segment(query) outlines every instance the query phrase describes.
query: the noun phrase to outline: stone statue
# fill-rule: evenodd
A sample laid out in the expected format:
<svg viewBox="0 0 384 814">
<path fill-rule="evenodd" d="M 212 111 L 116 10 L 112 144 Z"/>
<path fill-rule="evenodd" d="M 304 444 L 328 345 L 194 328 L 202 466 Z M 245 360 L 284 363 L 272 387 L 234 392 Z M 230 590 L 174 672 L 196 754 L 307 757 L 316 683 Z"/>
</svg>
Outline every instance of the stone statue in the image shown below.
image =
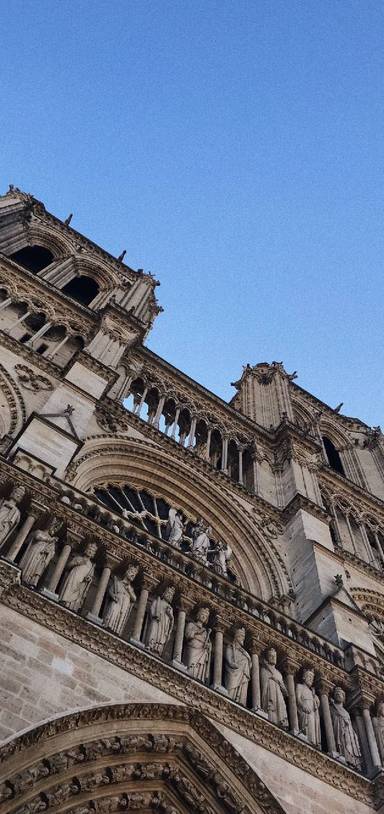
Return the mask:
<svg viewBox="0 0 384 814">
<path fill-rule="evenodd" d="M 288 696 L 288 692 L 280 672 L 276 667 L 277 655 L 275 648 L 271 647 L 267 650 L 261 668 L 261 704 L 262 708 L 268 715 L 269 720 L 288 729 L 288 720 L 286 704 L 284 698 Z"/>
<path fill-rule="evenodd" d="M 171 603 L 173 599 L 175 590 L 173 586 L 168 586 L 163 592 L 162 596 L 157 597 L 152 601 L 149 611 L 149 618 L 146 633 L 144 639 L 147 648 L 156 654 L 161 655 L 170 636 L 174 625 L 174 617 Z"/>
<path fill-rule="evenodd" d="M 213 550 L 213 554 L 212 567 L 215 572 L 221 575 L 226 577 L 228 576 L 227 563 L 231 559 L 232 555 L 232 550 L 229 545 L 219 540 L 215 545 Z"/>
<path fill-rule="evenodd" d="M 209 620 L 209 608 L 203 607 L 198 610 L 196 621 L 191 621 L 187 623 L 185 631 L 186 653 L 186 658 L 188 671 L 193 677 L 203 681 L 207 681 L 209 677 L 209 670 L 212 645 L 210 641 L 211 630 L 206 626 Z"/>
<path fill-rule="evenodd" d="M 20 564 L 23 582 L 34 587 L 38 584 L 39 580 L 55 554 L 56 544 L 58 537 L 58 533 L 61 527 L 61 522 L 54 518 L 46 530 L 37 529 L 36 531 L 32 532 L 28 539 L 28 546 L 22 557 Z"/>
<path fill-rule="evenodd" d="M 376 716 L 373 720 L 374 727 L 379 751 L 382 763 L 384 762 L 384 699 L 378 702 Z"/>
<path fill-rule="evenodd" d="M 304 669 L 302 682 L 297 684 L 296 691 L 298 719 L 301 732 L 307 737 L 308 741 L 317 747 L 321 749 L 320 717 L 319 712 L 320 701 L 315 692 L 313 685 L 314 679 L 314 672 L 312 668 Z"/>
<path fill-rule="evenodd" d="M 128 620 L 133 604 L 136 599 L 136 595 L 132 586 L 133 581 L 137 575 L 139 567 L 131 563 L 128 567 L 123 577 L 112 576 L 108 586 L 106 611 L 104 612 L 103 625 L 118 635 L 122 633 Z"/>
<path fill-rule="evenodd" d="M 193 556 L 204 564 L 207 564 L 207 554 L 210 547 L 210 542 L 209 535 L 211 532 L 211 527 L 206 524 L 204 520 L 200 518 L 193 527 L 192 532 L 192 547 L 191 552 Z"/>
<path fill-rule="evenodd" d="M 61 590 L 60 599 L 67 608 L 71 610 L 78 611 L 81 607 L 83 603 L 87 592 L 91 584 L 95 569 L 94 557 L 96 556 L 98 545 L 94 542 L 90 542 L 86 548 L 84 554 L 77 554 L 71 558 L 66 569 L 66 575 Z"/>
<path fill-rule="evenodd" d="M 25 494 L 25 490 L 23 486 L 17 486 L 12 489 L 9 498 L 3 498 L 0 502 L 0 548 L 5 543 L 11 533 L 17 526 L 20 520 L 20 514 L 19 505 Z"/>
<path fill-rule="evenodd" d="M 173 508 L 170 508 L 168 518 L 168 520 L 165 531 L 165 539 L 171 544 L 180 549 L 180 546 L 184 531 L 184 520 L 182 512 Z"/>
<path fill-rule="evenodd" d="M 241 627 L 235 630 L 232 642 L 226 646 L 224 659 L 225 675 L 225 686 L 231 699 L 245 705 L 247 700 L 247 691 L 251 673 L 251 657 L 244 647 L 245 635 L 245 629 Z"/>
<path fill-rule="evenodd" d="M 344 690 L 340 687 L 336 685 L 331 702 L 331 714 L 336 744 L 336 748 L 339 754 L 343 756 L 348 764 L 360 771 L 362 767 L 362 760 L 360 747 L 357 735 L 353 727 L 350 715 L 344 706 L 346 696 Z"/>
</svg>

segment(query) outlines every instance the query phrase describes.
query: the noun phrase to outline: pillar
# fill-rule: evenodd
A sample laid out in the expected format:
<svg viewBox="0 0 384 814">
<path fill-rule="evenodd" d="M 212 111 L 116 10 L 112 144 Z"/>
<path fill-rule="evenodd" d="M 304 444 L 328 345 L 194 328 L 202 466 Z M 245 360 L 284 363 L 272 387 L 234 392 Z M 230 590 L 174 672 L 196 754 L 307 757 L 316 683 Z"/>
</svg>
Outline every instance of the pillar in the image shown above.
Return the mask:
<svg viewBox="0 0 384 814">
<path fill-rule="evenodd" d="M 90 611 L 87 615 L 87 618 L 94 622 L 98 624 L 102 624 L 102 620 L 99 615 L 102 604 L 109 581 L 111 573 L 111 566 L 105 566 L 101 575 L 94 600 L 92 607 Z"/>
<path fill-rule="evenodd" d="M 298 668 L 297 664 L 290 660 L 286 660 L 285 665 L 285 672 L 288 695 L 288 711 L 291 734 L 297 735 L 299 732 L 299 728 L 297 706 L 296 696 L 295 677 Z"/>
<path fill-rule="evenodd" d="M 8 297 L 0 303 L 0 311 L 5 309 L 7 307 L 12 303 L 12 299 L 9 297 Z"/>
<path fill-rule="evenodd" d="M 52 348 L 52 350 L 47 353 L 46 356 L 47 359 L 52 359 L 62 348 L 66 343 L 69 339 L 70 337 L 67 333 L 64 337 L 57 345 Z"/>
<path fill-rule="evenodd" d="M 362 708 L 358 706 L 354 708 L 355 721 L 358 733 L 361 750 L 366 768 L 368 773 L 372 773 L 373 766 L 371 756 L 371 754 L 368 743 L 367 738 L 364 720 L 362 716 Z"/>
<path fill-rule="evenodd" d="M 136 415 L 139 416 L 146 397 L 149 389 L 149 386 L 146 386 L 144 389 L 142 396 L 137 409 L 135 412 Z"/>
<path fill-rule="evenodd" d="M 365 727 L 365 729 L 372 765 L 374 771 L 379 771 L 382 767 L 375 734 L 370 713 L 370 702 L 364 699 L 362 709 L 362 715 Z"/>
<path fill-rule="evenodd" d="M 178 608 L 175 633 L 173 649 L 173 654 L 172 665 L 180 669 L 186 670 L 186 668 L 182 663 L 182 654 L 184 638 L 184 634 L 186 621 L 186 607 L 181 599 L 178 606 Z"/>
<path fill-rule="evenodd" d="M 30 512 L 25 519 L 16 536 L 6 555 L 6 559 L 13 562 L 15 560 L 27 537 L 31 531 L 34 524 L 36 520 L 38 515 L 38 510 Z"/>
<path fill-rule="evenodd" d="M 261 646 L 259 642 L 254 639 L 252 641 L 252 651 L 251 655 L 252 663 L 251 681 L 252 707 L 253 711 L 259 711 L 261 708 L 261 700 L 260 677 L 260 670 L 259 657 L 261 650 Z"/>
<path fill-rule="evenodd" d="M 134 644 L 142 646 L 140 639 L 149 595 L 150 583 L 144 580 L 143 586 L 140 592 L 140 595 L 137 603 L 135 619 L 130 639 Z"/>
<path fill-rule="evenodd" d="M 207 435 L 206 448 L 205 458 L 208 462 L 210 459 L 210 447 L 211 443 L 212 427 L 208 427 Z"/>
<path fill-rule="evenodd" d="M 57 600 L 58 596 L 56 593 L 56 590 L 67 563 L 72 550 L 71 545 L 67 543 L 63 547 L 53 572 L 47 586 L 43 588 L 42 592 L 49 596 L 49 597 Z"/>
<path fill-rule="evenodd" d="M 190 432 L 189 434 L 187 447 L 188 449 L 192 449 L 194 445 L 195 435 L 196 432 L 197 416 L 193 416 L 192 418 Z"/>
<path fill-rule="evenodd" d="M 49 330 L 53 323 L 48 321 L 26 342 L 26 346 L 32 346 L 34 342 L 38 339 L 39 339 Z"/>
<path fill-rule="evenodd" d="M 166 394 L 162 394 L 164 395 L 161 395 L 159 401 L 153 421 L 153 426 L 158 429 L 159 427 L 160 420 L 164 406 L 166 398 Z"/>
<path fill-rule="evenodd" d="M 225 472 L 227 471 L 228 457 L 228 438 L 226 435 L 222 440 L 222 457 L 221 470 Z"/>
<path fill-rule="evenodd" d="M 326 681 L 322 680 L 319 683 L 320 706 L 321 708 L 322 717 L 324 724 L 328 754 L 333 757 L 337 756 L 337 751 L 329 703 L 330 686 Z"/>
<path fill-rule="evenodd" d="M 215 626 L 214 662 L 213 667 L 213 677 L 212 688 L 221 692 L 226 692 L 222 684 L 223 662 L 223 634 L 224 632 L 222 622 L 218 621 Z"/>
<path fill-rule="evenodd" d="M 175 417 L 172 428 L 172 431 L 170 437 L 173 439 L 175 439 L 176 432 L 178 424 L 179 417 L 181 409 L 179 405 L 176 410 Z"/>
<path fill-rule="evenodd" d="M 243 484 L 243 455 L 244 447 L 241 445 L 238 446 L 239 464 L 239 482 L 242 486 Z"/>
<path fill-rule="evenodd" d="M 15 327 L 23 322 L 30 316 L 32 312 L 28 309 L 24 314 L 10 325 L 7 330 L 9 334 Z"/>
</svg>

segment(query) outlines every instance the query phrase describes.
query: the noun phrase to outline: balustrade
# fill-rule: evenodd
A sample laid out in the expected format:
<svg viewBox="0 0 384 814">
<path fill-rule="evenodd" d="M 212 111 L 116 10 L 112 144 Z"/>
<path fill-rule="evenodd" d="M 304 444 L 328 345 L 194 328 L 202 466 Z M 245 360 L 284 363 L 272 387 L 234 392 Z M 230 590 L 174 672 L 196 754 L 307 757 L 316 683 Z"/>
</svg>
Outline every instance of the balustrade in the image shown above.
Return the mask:
<svg viewBox="0 0 384 814">
<path fill-rule="evenodd" d="M 184 447 L 210 463 L 214 468 L 226 474 L 239 484 L 253 490 L 253 468 L 251 454 L 247 457 L 243 454 L 248 448 L 247 444 L 237 438 L 231 438 L 229 434 L 221 428 L 210 423 L 206 417 L 196 413 L 193 407 L 178 401 L 169 394 L 168 395 L 144 377 L 134 378 L 130 375 L 124 375 L 116 397 L 123 399 L 125 408 L 144 420 Z M 144 406 L 147 406 L 147 414 L 144 413 Z"/>
</svg>

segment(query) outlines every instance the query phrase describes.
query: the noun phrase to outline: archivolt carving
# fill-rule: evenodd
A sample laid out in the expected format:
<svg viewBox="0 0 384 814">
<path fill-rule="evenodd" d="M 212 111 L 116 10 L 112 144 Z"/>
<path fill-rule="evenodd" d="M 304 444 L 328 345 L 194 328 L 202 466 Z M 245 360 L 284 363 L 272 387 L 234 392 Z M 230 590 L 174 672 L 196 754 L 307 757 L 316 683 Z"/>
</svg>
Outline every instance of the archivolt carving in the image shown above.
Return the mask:
<svg viewBox="0 0 384 814">
<path fill-rule="evenodd" d="M 167 801 L 182 805 L 182 811 L 199 814 L 283 814 L 283 809 L 262 781 L 218 730 L 200 713 L 184 707 L 164 704 L 128 704 L 98 707 L 59 718 L 28 731 L 0 750 L 0 802 L 7 802 L 7 811 L 24 813 L 50 809 L 72 811 L 108 811 L 127 808 L 142 810 L 148 799 L 148 793 L 156 794 L 158 814 L 171 814 L 180 808 L 167 807 Z M 81 795 L 81 807 L 77 801 L 77 795 Z"/>
<path fill-rule="evenodd" d="M 23 398 L 20 389 L 13 380 L 4 366 L 0 363 L 0 437 L 6 434 L 12 435 L 19 431 L 26 419 L 26 410 Z"/>
<path fill-rule="evenodd" d="M 212 527 L 215 538 L 224 540 L 233 549 L 235 565 L 241 584 L 257 596 L 268 601 L 273 597 L 287 595 L 292 586 L 270 537 L 266 537 L 262 528 L 256 528 L 253 505 L 248 510 L 236 500 L 233 493 L 224 487 L 220 488 L 202 475 L 198 475 L 183 464 L 167 455 L 162 450 L 137 439 L 112 439 L 96 438 L 86 443 L 81 457 L 77 462 L 73 485 L 84 491 L 113 482 L 128 482 L 137 488 L 147 489 L 157 497 L 163 497 L 169 504 L 184 509 L 187 516 L 194 517 L 203 516 Z"/>
</svg>

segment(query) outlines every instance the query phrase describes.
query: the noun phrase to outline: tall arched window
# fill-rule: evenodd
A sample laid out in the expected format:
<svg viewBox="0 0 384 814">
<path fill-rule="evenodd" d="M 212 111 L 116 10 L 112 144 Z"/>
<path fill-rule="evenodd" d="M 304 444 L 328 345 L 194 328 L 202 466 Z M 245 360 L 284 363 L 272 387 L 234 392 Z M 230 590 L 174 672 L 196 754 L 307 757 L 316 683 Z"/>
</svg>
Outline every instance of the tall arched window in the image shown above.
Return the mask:
<svg viewBox="0 0 384 814">
<path fill-rule="evenodd" d="M 9 256 L 12 260 L 33 273 L 37 273 L 52 263 L 54 259 L 52 252 L 44 247 L 37 245 L 30 246 L 27 246 L 15 252 Z"/>
<path fill-rule="evenodd" d="M 66 284 L 62 289 L 63 293 L 72 298 L 84 306 L 88 306 L 95 298 L 99 291 L 99 287 L 96 281 L 92 278 L 85 275 L 82 275 L 75 277 Z"/>
<path fill-rule="evenodd" d="M 329 465 L 332 469 L 345 477 L 345 474 L 343 466 L 340 455 L 338 451 L 331 440 L 328 437 L 324 436 L 322 438 L 325 451 L 327 459 Z"/>
</svg>

